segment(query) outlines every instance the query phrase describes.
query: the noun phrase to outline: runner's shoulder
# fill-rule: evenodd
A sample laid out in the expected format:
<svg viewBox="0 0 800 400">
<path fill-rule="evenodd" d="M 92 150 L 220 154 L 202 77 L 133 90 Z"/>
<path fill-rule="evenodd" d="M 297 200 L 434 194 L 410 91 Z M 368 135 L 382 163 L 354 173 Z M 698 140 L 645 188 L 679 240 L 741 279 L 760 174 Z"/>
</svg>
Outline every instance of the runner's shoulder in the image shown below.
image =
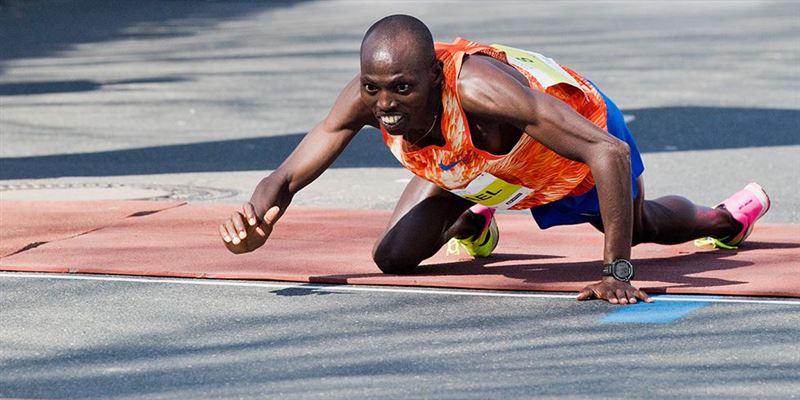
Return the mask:
<svg viewBox="0 0 800 400">
<path fill-rule="evenodd" d="M 458 77 L 459 85 L 472 79 L 478 79 L 491 72 L 492 69 L 501 69 L 505 64 L 498 60 L 486 55 L 480 54 L 474 54 L 472 55 L 464 55 Z"/>
<path fill-rule="evenodd" d="M 507 111 L 520 96 L 520 89 L 528 87 L 527 80 L 519 71 L 501 61 L 488 56 L 480 55 L 474 55 L 464 59 L 457 83 L 457 91 L 465 112 L 475 115 L 496 119 Z"/>
<path fill-rule="evenodd" d="M 478 90 L 486 86 L 492 86 L 509 82 L 508 77 L 512 78 L 524 86 L 528 86 L 526 78 L 518 71 L 513 67 L 499 60 L 487 55 L 479 54 L 473 55 L 466 55 L 462 62 L 462 66 L 458 78 L 458 90 L 460 94 L 467 94 L 471 90 Z"/>
</svg>

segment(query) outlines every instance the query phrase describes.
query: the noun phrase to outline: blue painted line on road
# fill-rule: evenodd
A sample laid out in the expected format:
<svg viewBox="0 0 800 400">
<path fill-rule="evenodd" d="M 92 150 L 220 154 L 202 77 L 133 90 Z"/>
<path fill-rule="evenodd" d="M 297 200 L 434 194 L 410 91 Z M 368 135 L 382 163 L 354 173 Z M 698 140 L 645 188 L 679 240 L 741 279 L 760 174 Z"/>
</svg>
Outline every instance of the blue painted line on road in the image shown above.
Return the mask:
<svg viewBox="0 0 800 400">
<path fill-rule="evenodd" d="M 601 318 L 601 322 L 608 323 L 628 323 L 651 324 L 668 324 L 680 319 L 688 314 L 709 304 L 709 301 L 684 301 L 680 302 L 664 301 L 658 301 L 658 296 L 654 296 L 655 303 L 646 303 L 642 302 L 632 305 L 621 306 L 617 309 Z"/>
</svg>

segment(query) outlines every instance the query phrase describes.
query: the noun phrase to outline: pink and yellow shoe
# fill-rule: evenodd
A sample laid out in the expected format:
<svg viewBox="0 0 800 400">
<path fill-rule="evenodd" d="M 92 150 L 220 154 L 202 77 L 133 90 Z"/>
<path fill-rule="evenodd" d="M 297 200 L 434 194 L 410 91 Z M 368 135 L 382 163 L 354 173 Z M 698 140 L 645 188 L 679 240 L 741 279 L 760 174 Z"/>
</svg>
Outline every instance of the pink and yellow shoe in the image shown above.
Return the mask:
<svg viewBox="0 0 800 400">
<path fill-rule="evenodd" d="M 477 204 L 468 209 L 474 214 L 483 216 L 485 223 L 480 235 L 472 238 L 462 239 L 452 238 L 448 244 L 447 254 L 451 254 L 456 255 L 460 254 L 459 246 L 464 247 L 468 254 L 474 257 L 488 257 L 496 247 L 499 241 L 499 231 L 494 217 L 495 209 Z"/>
<path fill-rule="evenodd" d="M 709 237 L 695 240 L 695 244 L 701 246 L 710 244 L 716 247 L 728 249 L 736 249 L 751 233 L 757 220 L 761 218 L 770 209 L 770 201 L 769 197 L 762 187 L 756 183 L 750 183 L 714 208 L 724 208 L 730 212 L 734 219 L 741 223 L 743 227 L 741 231 L 736 235 L 723 238 L 713 238 Z"/>
</svg>

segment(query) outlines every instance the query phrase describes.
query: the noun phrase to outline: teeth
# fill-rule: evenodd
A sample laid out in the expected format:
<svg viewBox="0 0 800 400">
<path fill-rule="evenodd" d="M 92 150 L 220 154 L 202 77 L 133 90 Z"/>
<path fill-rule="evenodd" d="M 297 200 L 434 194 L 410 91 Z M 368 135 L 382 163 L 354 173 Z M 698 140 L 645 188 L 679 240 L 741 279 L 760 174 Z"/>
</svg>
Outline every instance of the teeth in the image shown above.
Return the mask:
<svg viewBox="0 0 800 400">
<path fill-rule="evenodd" d="M 399 116 L 382 116 L 380 119 L 384 124 L 391 125 L 395 124 L 399 121 L 401 117 Z"/>
</svg>

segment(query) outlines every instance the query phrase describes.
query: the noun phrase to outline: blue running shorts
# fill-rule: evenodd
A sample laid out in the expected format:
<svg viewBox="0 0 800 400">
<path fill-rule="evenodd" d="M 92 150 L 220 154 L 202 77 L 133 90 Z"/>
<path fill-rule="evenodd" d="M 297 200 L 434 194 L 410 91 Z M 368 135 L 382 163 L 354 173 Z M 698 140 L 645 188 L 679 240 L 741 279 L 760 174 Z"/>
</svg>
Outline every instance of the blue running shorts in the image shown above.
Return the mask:
<svg viewBox="0 0 800 400">
<path fill-rule="evenodd" d="M 566 197 L 551 203 L 535 207 L 530 210 L 537 224 L 542 230 L 555 226 L 597 222 L 601 222 L 599 201 L 596 187 L 586 193 L 578 196 Z M 601 94 L 607 107 L 607 128 L 609 133 L 627 143 L 630 148 L 631 163 L 632 195 L 635 200 L 638 190 L 636 179 L 644 172 L 644 166 L 639 151 L 630 131 L 626 125 L 622 113 L 618 108 L 594 83 L 590 82 Z"/>
</svg>

